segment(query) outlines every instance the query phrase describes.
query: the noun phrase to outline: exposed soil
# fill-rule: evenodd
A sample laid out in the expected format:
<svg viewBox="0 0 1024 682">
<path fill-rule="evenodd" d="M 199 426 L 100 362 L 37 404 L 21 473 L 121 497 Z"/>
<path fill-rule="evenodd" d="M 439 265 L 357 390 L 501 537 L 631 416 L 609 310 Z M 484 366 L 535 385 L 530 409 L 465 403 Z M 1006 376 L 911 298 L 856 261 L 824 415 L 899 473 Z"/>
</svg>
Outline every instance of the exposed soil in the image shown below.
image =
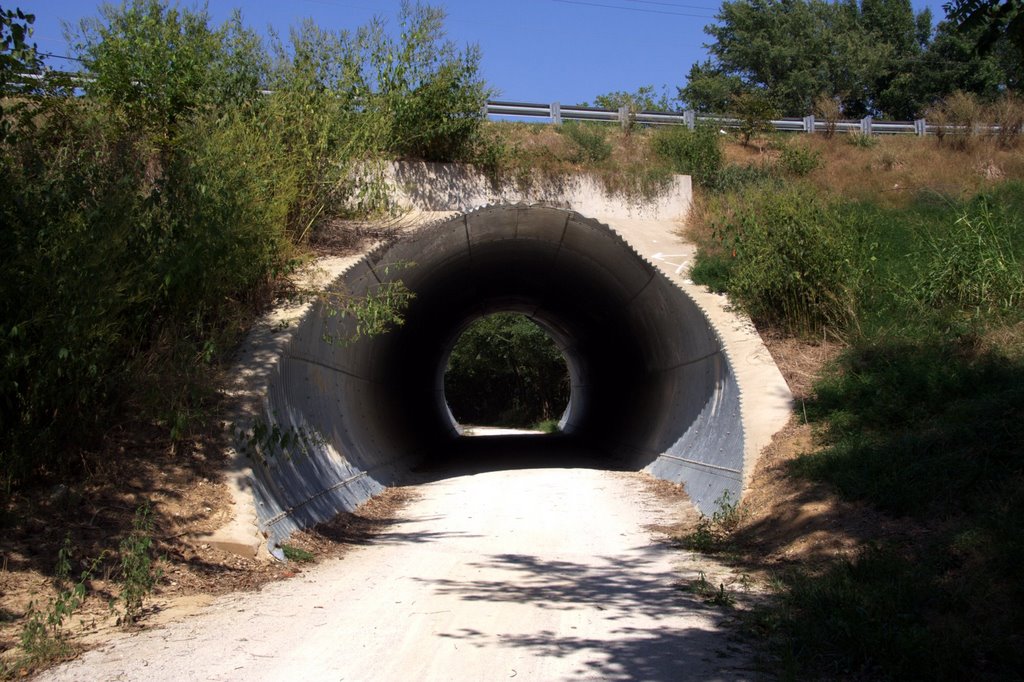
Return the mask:
<svg viewBox="0 0 1024 682">
<path fill-rule="evenodd" d="M 729 542 L 745 563 L 769 570 L 791 563 L 810 568 L 845 557 L 853 557 L 870 542 L 886 538 L 905 538 L 909 540 L 927 531 L 904 519 L 895 520 L 862 503 L 843 499 L 826 485 L 791 475 L 788 470 L 795 459 L 817 449 L 814 430 L 801 417 L 802 404 L 811 394 L 813 384 L 827 364 L 836 358 L 843 348 L 841 343 L 825 340 L 812 342 L 782 335 L 770 330 L 761 335 L 793 393 L 795 412 L 788 425 L 773 437 L 771 444 L 763 451 L 742 502 L 739 526 L 730 536 Z"/>
</svg>

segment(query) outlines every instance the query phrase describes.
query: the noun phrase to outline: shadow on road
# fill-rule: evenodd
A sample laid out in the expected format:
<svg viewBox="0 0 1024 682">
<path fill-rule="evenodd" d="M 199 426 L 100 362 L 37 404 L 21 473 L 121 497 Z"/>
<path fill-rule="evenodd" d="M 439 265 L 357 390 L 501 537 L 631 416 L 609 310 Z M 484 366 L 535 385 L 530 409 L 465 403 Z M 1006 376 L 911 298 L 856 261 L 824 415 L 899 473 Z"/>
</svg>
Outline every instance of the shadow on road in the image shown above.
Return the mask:
<svg viewBox="0 0 1024 682">
<path fill-rule="evenodd" d="M 585 653 L 576 673 L 589 679 L 622 680 L 752 679 L 758 676 L 751 666 L 750 646 L 721 635 L 729 625 L 730 614 L 706 603 L 702 598 L 686 590 L 685 581 L 669 582 L 661 572 L 645 573 L 646 557 L 596 557 L 587 564 L 520 554 L 498 554 L 471 564 L 485 573 L 500 571 L 501 580 L 421 580 L 439 593 L 477 602 L 527 604 L 544 610 L 578 613 L 583 631 L 577 636 L 544 629 L 528 633 L 507 632 L 499 637 L 501 646 L 529 651 L 531 657 L 565 658 Z M 466 627 L 439 635 L 480 648 L 494 647 L 493 636 Z M 692 612 L 713 620 L 715 626 L 678 627 L 678 613 Z M 605 631 L 610 637 L 586 637 L 582 625 L 596 620 L 614 623 Z"/>
</svg>

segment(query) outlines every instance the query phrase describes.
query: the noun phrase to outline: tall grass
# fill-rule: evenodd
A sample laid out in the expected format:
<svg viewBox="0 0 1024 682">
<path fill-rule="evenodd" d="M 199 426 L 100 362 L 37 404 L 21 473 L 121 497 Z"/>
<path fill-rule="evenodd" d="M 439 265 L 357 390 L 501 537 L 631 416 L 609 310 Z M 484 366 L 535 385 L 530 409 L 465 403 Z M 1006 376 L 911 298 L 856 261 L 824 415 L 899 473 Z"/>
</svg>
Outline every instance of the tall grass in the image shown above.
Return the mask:
<svg viewBox="0 0 1024 682">
<path fill-rule="evenodd" d="M 727 212 L 714 222 L 713 236 L 716 244 L 700 253 L 693 275 L 698 282 L 714 276 L 714 285 L 729 292 L 733 299 L 758 322 L 787 329 L 796 334 L 817 334 L 824 328 L 842 331 L 850 324 L 855 308 L 862 265 L 853 259 L 858 236 L 849 230 L 834 210 L 807 188 L 795 185 L 779 188 L 761 185 L 740 196 L 734 196 Z"/>
</svg>

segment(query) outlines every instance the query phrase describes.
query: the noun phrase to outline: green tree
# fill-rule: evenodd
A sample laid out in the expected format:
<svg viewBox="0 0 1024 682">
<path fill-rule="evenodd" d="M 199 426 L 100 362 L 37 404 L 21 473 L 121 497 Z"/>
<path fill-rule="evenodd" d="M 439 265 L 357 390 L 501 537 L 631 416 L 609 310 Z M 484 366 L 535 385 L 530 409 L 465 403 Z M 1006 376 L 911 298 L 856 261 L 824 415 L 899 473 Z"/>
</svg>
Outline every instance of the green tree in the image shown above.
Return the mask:
<svg viewBox="0 0 1024 682">
<path fill-rule="evenodd" d="M 23 96 L 31 87 L 24 77 L 25 73 L 38 71 L 39 62 L 35 45 L 27 43 L 36 16 L 30 14 L 26 14 L 19 8 L 7 11 L 0 5 L 0 142 L 4 142 L 14 129 L 13 122 L 7 119 L 9 115 L 18 113 L 23 107 L 23 103 L 15 99 L 11 102 L 6 99 L 11 96 Z"/>
<path fill-rule="evenodd" d="M 998 44 L 990 61 L 978 61 L 964 54 L 944 23 L 933 33 L 931 14 L 926 10 L 915 14 L 909 0 L 849 0 L 834 3 L 821 0 L 726 0 L 717 16 L 717 22 L 704 28 L 713 41 L 706 45 L 712 59 L 691 68 L 686 86 L 680 89 L 680 98 L 697 111 L 721 111 L 724 104 L 743 92 L 761 92 L 786 116 L 802 116 L 812 111 L 814 100 L 827 96 L 840 102 L 843 115 L 852 119 L 867 114 L 885 118 L 910 119 L 958 87 L 989 98 L 993 89 L 1015 86 L 1020 81 L 1019 68 L 1009 68 L 1004 48 L 1000 57 Z"/>
<path fill-rule="evenodd" d="M 973 33 L 974 45 L 979 53 L 984 54 L 994 51 L 1000 42 L 1009 41 L 1015 49 L 1017 69 L 1024 67 L 1024 0 L 954 0 L 944 6 L 949 21 L 964 33 Z"/>
<path fill-rule="evenodd" d="M 659 95 L 654 85 L 644 85 L 631 92 L 625 91 L 614 91 L 596 96 L 594 106 L 601 108 L 616 110 L 622 107 L 627 107 L 632 114 L 642 111 L 670 111 L 672 107 L 668 96 L 663 92 Z M 579 106 L 591 106 L 586 101 Z"/>
<path fill-rule="evenodd" d="M 567 404 L 569 393 L 569 380 L 564 358 L 551 338 L 528 317 L 516 313 L 499 313 L 479 319 L 465 330 L 451 353 L 445 380 L 446 398 L 456 419 L 463 423 L 527 427 L 543 419 L 558 419 Z"/>
<path fill-rule="evenodd" d="M 746 91 L 747 87 L 739 75 L 728 73 L 709 59 L 702 63 L 693 65 L 688 73 L 686 86 L 678 88 L 678 98 L 688 109 L 704 114 L 720 114 L 727 111 L 734 97 Z"/>
<path fill-rule="evenodd" d="M 492 92 L 479 74 L 481 51 L 474 45 L 460 51 L 445 36 L 443 10 L 425 5 L 403 1 L 399 16 L 400 36 L 397 41 L 385 32 L 382 22 L 376 20 L 370 27 L 369 63 L 373 71 L 369 85 L 373 89 L 369 104 L 381 117 L 390 151 L 400 156 L 433 161 L 469 161 L 480 142 L 484 107 Z"/>
</svg>

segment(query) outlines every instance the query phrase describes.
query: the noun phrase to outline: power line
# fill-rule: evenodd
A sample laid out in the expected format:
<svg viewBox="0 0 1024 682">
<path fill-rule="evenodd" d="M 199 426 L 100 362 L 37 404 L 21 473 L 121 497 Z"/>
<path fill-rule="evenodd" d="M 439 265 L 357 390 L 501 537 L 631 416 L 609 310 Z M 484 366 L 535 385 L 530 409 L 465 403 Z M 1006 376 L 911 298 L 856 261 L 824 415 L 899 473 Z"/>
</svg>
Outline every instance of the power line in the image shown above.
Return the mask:
<svg viewBox="0 0 1024 682">
<path fill-rule="evenodd" d="M 69 56 L 50 53 L 42 52 L 35 53 L 40 56 L 71 61 L 76 61 L 81 63 L 85 63 L 85 60 L 81 58 Z"/>
<path fill-rule="evenodd" d="M 553 0 L 558 3 L 596 7 L 614 9 L 626 11 L 678 16 L 713 19 L 715 17 L 711 15 L 703 15 L 642 8 L 628 7 L 591 2 L 587 2 L 580 0 Z"/>
<path fill-rule="evenodd" d="M 667 2 L 663 2 L 655 0 L 624 0 L 622 1 L 635 3 L 680 8 L 713 11 L 717 10 L 719 8 L 713 7 L 692 5 L 679 3 Z"/>
</svg>

